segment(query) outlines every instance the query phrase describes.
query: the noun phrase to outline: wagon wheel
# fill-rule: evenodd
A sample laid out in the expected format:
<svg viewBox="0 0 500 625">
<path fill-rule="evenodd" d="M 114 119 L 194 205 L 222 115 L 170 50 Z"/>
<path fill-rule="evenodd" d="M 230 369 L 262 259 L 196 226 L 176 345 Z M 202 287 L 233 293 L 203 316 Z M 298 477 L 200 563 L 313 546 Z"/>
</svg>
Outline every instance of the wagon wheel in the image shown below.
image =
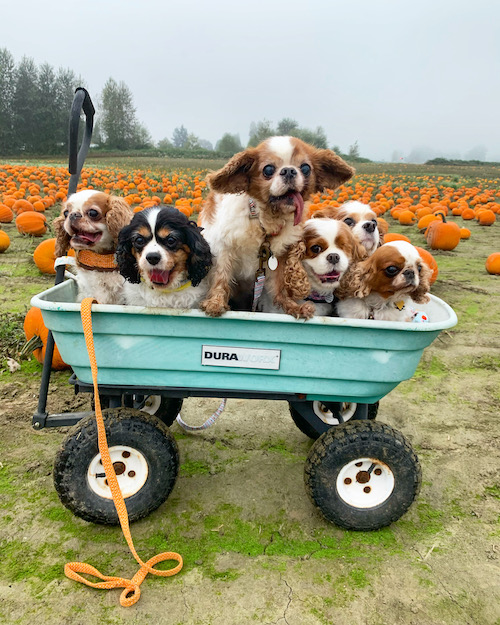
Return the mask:
<svg viewBox="0 0 500 625">
<path fill-rule="evenodd" d="M 408 509 L 418 494 L 421 483 L 421 468 L 417 457 L 410 444 L 400 432 L 385 424 L 369 421 L 352 421 L 339 427 L 330 429 L 313 444 L 305 465 L 305 481 L 307 493 L 326 519 L 346 529 L 363 530 L 376 530 L 398 520 Z"/>
<path fill-rule="evenodd" d="M 133 399 L 134 408 L 142 411 L 148 414 L 155 415 L 168 426 L 172 425 L 181 410 L 183 403 L 183 399 L 179 398 L 174 398 L 158 395 L 148 395 L 140 399 L 135 395 Z"/>
<path fill-rule="evenodd" d="M 167 499 L 176 481 L 179 465 L 179 457 L 176 443 L 168 428 L 158 419 L 141 411 L 126 408 L 104 409 L 103 415 L 110 454 L 131 522 L 144 517 L 157 508 Z M 53 475 L 56 490 L 62 503 L 76 515 L 87 521 L 104 524 L 118 524 L 118 517 L 102 464 L 97 442 L 97 428 L 95 419 L 92 415 L 81 420 L 69 431 L 56 456 Z"/>
<path fill-rule="evenodd" d="M 289 402 L 290 412 L 294 422 L 300 430 L 307 436 L 315 440 L 324 432 L 333 426 L 337 426 L 352 419 L 366 418 L 364 415 L 364 407 L 368 406 L 367 418 L 371 420 L 375 419 L 377 415 L 379 406 L 379 402 L 372 404 L 359 404 L 351 402 L 326 402 L 314 401 L 312 402 Z"/>
</svg>

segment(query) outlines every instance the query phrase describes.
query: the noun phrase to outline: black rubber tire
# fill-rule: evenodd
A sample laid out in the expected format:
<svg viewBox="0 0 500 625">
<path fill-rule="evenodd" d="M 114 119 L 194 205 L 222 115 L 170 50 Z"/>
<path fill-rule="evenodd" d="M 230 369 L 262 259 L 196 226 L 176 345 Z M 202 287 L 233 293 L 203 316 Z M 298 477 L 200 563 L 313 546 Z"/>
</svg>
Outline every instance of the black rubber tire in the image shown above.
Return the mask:
<svg viewBox="0 0 500 625">
<path fill-rule="evenodd" d="M 167 426 L 171 426 L 180 412 L 183 404 L 183 398 L 174 398 L 163 396 L 161 396 L 160 403 L 154 414 L 157 417 Z M 134 400 L 134 407 L 144 412 L 151 413 L 145 410 L 140 404 L 144 405 L 144 402 L 136 403 Z M 146 396 L 145 400 L 147 400 Z"/>
<path fill-rule="evenodd" d="M 410 444 L 400 432 L 385 424 L 366 420 L 362 421 L 350 421 L 340 426 L 333 427 L 325 433 L 313 444 L 305 464 L 305 484 L 308 495 L 326 519 L 345 529 L 368 531 L 380 529 L 398 520 L 409 508 L 418 494 L 421 484 L 421 468 L 417 457 Z M 358 459 L 365 458 L 376 460 L 388 466 L 394 477 L 394 488 L 384 501 L 372 507 L 361 508 L 350 505 L 339 493 L 337 487 L 337 479 L 343 467 Z"/>
<path fill-rule="evenodd" d="M 302 433 L 314 440 L 318 439 L 322 434 L 332 427 L 338 427 L 338 425 L 329 425 L 313 413 L 313 402 L 289 402 L 289 407 L 292 418 L 295 424 Z M 379 406 L 379 401 L 374 404 L 368 404 L 368 419 L 372 420 L 376 418 Z M 329 402 L 325 402 L 329 409 L 336 414 L 340 411 L 340 403 Z M 314 426 L 302 415 L 303 411 L 309 411 L 309 415 L 314 420 Z M 357 414 L 365 404 L 358 404 L 359 407 L 350 420 L 357 420 Z"/>
<path fill-rule="evenodd" d="M 115 445 L 124 445 L 138 450 L 145 457 L 148 467 L 148 475 L 145 483 L 138 492 L 125 499 L 130 522 L 143 518 L 160 506 L 168 497 L 174 486 L 179 471 L 179 455 L 177 445 L 167 426 L 156 417 L 130 408 L 116 408 L 103 411 L 103 415 L 109 448 Z M 115 525 L 120 522 L 112 500 L 100 496 L 91 489 L 87 477 L 88 467 L 98 452 L 96 417 L 90 415 L 71 428 L 56 455 L 53 474 L 55 488 L 62 503 L 77 516 L 87 521 L 100 524 Z"/>
</svg>

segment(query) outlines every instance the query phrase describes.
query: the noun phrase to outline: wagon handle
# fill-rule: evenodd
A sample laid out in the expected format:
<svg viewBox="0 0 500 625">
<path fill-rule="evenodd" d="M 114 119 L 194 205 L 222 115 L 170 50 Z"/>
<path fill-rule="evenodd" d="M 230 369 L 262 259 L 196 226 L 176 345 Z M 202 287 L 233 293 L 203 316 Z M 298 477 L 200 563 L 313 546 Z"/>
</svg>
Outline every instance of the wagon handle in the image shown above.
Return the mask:
<svg viewBox="0 0 500 625">
<path fill-rule="evenodd" d="M 95 109 L 89 94 L 87 90 L 79 86 L 75 91 L 74 97 L 70 114 L 69 127 L 69 163 L 68 170 L 71 175 L 68 187 L 68 196 L 76 192 L 77 187 L 81 171 L 90 146 L 93 128 Z M 79 151 L 77 150 L 78 146 L 78 133 L 82 110 L 85 115 L 85 127 L 84 134 Z"/>
<path fill-rule="evenodd" d="M 95 109 L 88 91 L 82 87 L 78 87 L 75 92 L 70 113 L 69 126 L 69 163 L 68 168 L 70 175 L 68 187 L 68 196 L 76 191 L 80 176 L 91 142 Z M 44 428 L 47 417 L 47 402 L 53 355 L 55 345 L 52 333 L 49 330 L 47 340 L 40 387 L 38 406 L 32 422 L 35 429 Z M 55 285 L 62 283 L 65 275 L 65 262 L 57 263 L 56 270 Z M 85 131 L 79 151 L 78 149 L 78 134 L 82 110 L 85 115 Z"/>
</svg>

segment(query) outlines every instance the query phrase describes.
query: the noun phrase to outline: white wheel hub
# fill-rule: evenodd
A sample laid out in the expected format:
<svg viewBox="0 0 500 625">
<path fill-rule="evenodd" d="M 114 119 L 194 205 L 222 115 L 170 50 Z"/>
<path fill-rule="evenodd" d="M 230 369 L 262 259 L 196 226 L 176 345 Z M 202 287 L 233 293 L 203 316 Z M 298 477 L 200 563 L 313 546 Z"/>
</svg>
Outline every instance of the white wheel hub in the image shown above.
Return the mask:
<svg viewBox="0 0 500 625">
<path fill-rule="evenodd" d="M 377 459 L 365 458 L 358 458 L 343 466 L 337 478 L 336 486 L 338 494 L 345 503 L 354 507 L 367 509 L 380 505 L 388 499 L 394 489 L 395 481 L 394 474 L 386 464 Z"/>
<path fill-rule="evenodd" d="M 136 449 L 127 446 L 119 445 L 109 447 L 109 453 L 117 476 L 117 480 L 124 498 L 130 497 L 138 492 L 144 485 L 148 476 L 148 465 L 146 459 L 143 454 Z M 89 465 L 87 475 L 87 479 L 91 490 L 99 496 L 108 499 L 113 499 L 101 460 L 101 455 L 99 452 L 92 460 Z"/>
<path fill-rule="evenodd" d="M 338 425 L 351 419 L 356 411 L 357 405 L 356 403 L 346 402 L 341 403 L 340 414 L 342 418 L 341 422 L 326 405 L 319 401 L 313 401 L 313 413 L 326 424 L 331 426 Z"/>
<path fill-rule="evenodd" d="M 145 398 L 144 405 L 141 409 L 141 411 L 145 412 L 154 416 L 160 407 L 162 397 L 159 395 L 150 395 Z"/>
</svg>

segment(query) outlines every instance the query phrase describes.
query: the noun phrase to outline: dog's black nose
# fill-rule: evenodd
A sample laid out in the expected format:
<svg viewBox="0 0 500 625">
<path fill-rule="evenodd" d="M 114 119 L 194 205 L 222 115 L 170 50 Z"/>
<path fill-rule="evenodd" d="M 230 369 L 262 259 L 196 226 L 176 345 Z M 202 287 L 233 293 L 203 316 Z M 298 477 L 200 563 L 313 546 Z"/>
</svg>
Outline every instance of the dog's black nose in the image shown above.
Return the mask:
<svg viewBox="0 0 500 625">
<path fill-rule="evenodd" d="M 373 233 L 376 227 L 376 224 L 372 221 L 368 221 L 370 222 L 365 222 L 363 225 L 363 229 L 364 229 L 369 233 Z"/>
<path fill-rule="evenodd" d="M 289 182 L 295 178 L 297 174 L 297 170 L 293 167 L 283 167 L 280 172 L 280 176 L 284 177 L 285 181 Z"/>
<path fill-rule="evenodd" d="M 403 275 L 408 283 L 414 282 L 415 277 L 415 273 L 414 270 L 408 269 L 403 272 Z"/>
<path fill-rule="evenodd" d="M 146 259 L 149 263 L 151 265 L 156 265 L 160 262 L 161 258 L 160 254 L 156 252 L 153 252 L 146 255 Z"/>
<path fill-rule="evenodd" d="M 327 259 L 330 263 L 334 265 L 338 263 L 340 259 L 340 258 L 339 254 L 335 253 L 327 255 Z"/>
<path fill-rule="evenodd" d="M 69 214 L 69 218 L 70 222 L 75 222 L 81 219 L 82 217 L 82 215 L 80 213 L 72 212 Z"/>
</svg>

